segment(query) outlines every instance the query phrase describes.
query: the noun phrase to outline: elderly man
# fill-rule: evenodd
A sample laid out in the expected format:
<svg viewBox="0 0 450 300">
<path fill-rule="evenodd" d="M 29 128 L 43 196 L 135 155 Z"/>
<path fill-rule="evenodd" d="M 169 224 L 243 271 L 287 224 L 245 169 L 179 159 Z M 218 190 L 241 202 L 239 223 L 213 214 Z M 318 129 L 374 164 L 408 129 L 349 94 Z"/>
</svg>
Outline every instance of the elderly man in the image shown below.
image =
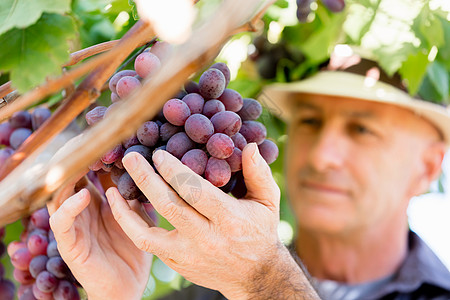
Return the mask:
<svg viewBox="0 0 450 300">
<path fill-rule="evenodd" d="M 450 142 L 450 114 L 440 106 L 413 99 L 401 89 L 400 81 L 386 76 L 371 62 L 357 60 L 357 66 L 345 65 L 345 70 L 337 70 L 341 64 L 301 82 L 275 85 L 266 89 L 264 94 L 282 108 L 282 116 L 289 124 L 286 171 L 290 203 L 297 220 L 297 233 L 290 256 L 277 237 L 276 229 L 279 219 L 279 191 L 272 178 L 268 167 L 259 154 L 254 144 L 250 144 L 243 150 L 243 172 L 248 190 L 245 199 L 235 199 L 202 180 L 202 193 L 198 199 L 188 198 L 186 187 L 166 184 L 179 173 L 190 171 L 167 152 L 157 151 L 153 158 L 161 178 L 139 155 L 129 154 L 123 159 L 124 165 L 157 210 L 176 228 L 169 231 L 154 226 L 144 218 L 138 208 L 127 204 L 113 187 L 107 193 L 110 208 L 98 198 L 86 209 L 92 196 L 84 190 L 69 198 L 52 216 L 51 223 L 62 256 L 92 299 L 138 299 L 143 291 L 150 266 L 150 257 L 133 246 L 156 255 L 172 268 L 196 284 L 209 288 L 192 287 L 183 295 L 173 295 L 174 299 L 220 299 L 224 296 L 233 299 L 318 299 L 312 285 L 323 299 L 450 299 L 450 273 L 421 239 L 409 230 L 406 211 L 410 197 L 423 193 L 438 175 L 446 147 Z M 112 235 L 129 236 L 118 246 Z M 306 268 L 301 269 L 298 256 Z M 86 223 L 86 218 L 98 223 Z"/>
</svg>

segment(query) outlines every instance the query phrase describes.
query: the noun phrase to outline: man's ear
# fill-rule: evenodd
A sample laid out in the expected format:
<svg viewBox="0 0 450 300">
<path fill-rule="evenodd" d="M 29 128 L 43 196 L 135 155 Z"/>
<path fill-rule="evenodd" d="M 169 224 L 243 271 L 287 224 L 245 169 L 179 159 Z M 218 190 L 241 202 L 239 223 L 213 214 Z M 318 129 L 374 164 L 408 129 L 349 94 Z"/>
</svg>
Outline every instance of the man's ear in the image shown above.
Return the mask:
<svg viewBox="0 0 450 300">
<path fill-rule="evenodd" d="M 440 141 L 436 142 L 432 142 L 423 150 L 421 163 L 422 171 L 419 175 L 418 179 L 416 183 L 416 187 L 414 190 L 414 196 L 419 195 L 425 193 L 428 189 L 431 183 L 438 178 L 441 172 L 441 165 L 445 155 L 446 151 L 446 147 L 444 142 Z"/>
</svg>

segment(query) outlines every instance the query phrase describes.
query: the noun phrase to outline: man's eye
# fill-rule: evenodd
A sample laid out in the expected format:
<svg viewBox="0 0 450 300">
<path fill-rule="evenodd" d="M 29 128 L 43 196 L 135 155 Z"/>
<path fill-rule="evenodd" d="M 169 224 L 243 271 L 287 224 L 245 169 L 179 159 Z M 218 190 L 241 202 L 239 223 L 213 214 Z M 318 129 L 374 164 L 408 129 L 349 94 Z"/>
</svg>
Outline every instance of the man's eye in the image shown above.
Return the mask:
<svg viewBox="0 0 450 300">
<path fill-rule="evenodd" d="M 305 119 L 300 119 L 299 122 L 300 125 L 313 126 L 315 126 L 316 127 L 321 125 L 321 123 L 320 119 L 314 118 L 303 118 Z"/>
<path fill-rule="evenodd" d="M 353 124 L 351 127 L 351 129 L 354 133 L 361 134 L 371 134 L 373 133 L 370 129 L 365 126 L 357 124 Z"/>
</svg>

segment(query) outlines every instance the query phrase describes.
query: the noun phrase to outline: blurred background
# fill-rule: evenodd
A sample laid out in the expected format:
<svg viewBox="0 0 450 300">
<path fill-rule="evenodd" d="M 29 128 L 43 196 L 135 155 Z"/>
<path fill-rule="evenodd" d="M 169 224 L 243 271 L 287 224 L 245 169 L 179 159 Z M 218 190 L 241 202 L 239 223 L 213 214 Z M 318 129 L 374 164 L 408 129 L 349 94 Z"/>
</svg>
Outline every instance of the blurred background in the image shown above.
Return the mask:
<svg viewBox="0 0 450 300">
<path fill-rule="evenodd" d="M 375 57 L 388 74 L 399 73 L 408 85 L 411 93 L 447 106 L 449 101 L 450 39 L 450 0 L 346 0 L 345 7 L 341 12 L 332 11 L 325 1 L 310 1 L 279 0 L 267 10 L 263 18 L 264 25 L 262 31 L 255 33 L 242 33 L 235 36 L 225 45 L 215 61 L 226 62 L 231 71 L 231 82 L 229 87 L 241 93 L 243 97 L 256 98 L 263 86 L 272 82 L 287 82 L 301 79 L 317 71 L 325 63 L 333 50 L 351 53 L 353 45 L 365 49 Z M 429 193 L 412 199 L 408 212 L 411 228 L 422 237 L 450 269 L 450 241 L 448 232 L 450 225 L 450 154 L 446 155 L 442 175 L 431 187 Z M 72 10 L 80 36 L 73 45 L 74 49 L 84 48 L 102 42 L 120 38 L 136 21 L 135 7 L 127 0 L 72 0 Z M 271 165 L 274 176 L 282 191 L 281 222 L 279 226 L 279 234 L 284 243 L 289 244 L 295 234 L 292 215 L 286 201 L 283 166 L 284 162 L 284 148 L 288 139 L 285 132 L 285 124 L 279 119 L 275 103 L 262 103 L 269 107 L 258 120 L 268 128 L 268 136 L 277 143 L 281 153 L 278 160 Z M 191 284 L 155 257 L 150 278 L 143 299 L 155 299 L 174 290 Z M 220 0 L 201 0 L 197 5 L 198 20 L 202 20 L 218 7 Z M 7 226 L 6 243 L 17 240 L 22 229 L 20 221 Z M 7 277 L 12 278 L 12 268 L 8 257 L 4 257 L 1 262 L 7 267 Z M 61 95 L 55 95 L 44 100 L 50 104 L 56 103 L 62 99 Z M 110 93 L 106 91 L 97 101 L 109 101 Z M 171 228 L 164 219 L 160 219 L 161 226 Z M 0 79 L 0 85 L 10 79 L 4 75 Z M 302 15 L 297 14 L 298 6 L 302 6 Z"/>
</svg>

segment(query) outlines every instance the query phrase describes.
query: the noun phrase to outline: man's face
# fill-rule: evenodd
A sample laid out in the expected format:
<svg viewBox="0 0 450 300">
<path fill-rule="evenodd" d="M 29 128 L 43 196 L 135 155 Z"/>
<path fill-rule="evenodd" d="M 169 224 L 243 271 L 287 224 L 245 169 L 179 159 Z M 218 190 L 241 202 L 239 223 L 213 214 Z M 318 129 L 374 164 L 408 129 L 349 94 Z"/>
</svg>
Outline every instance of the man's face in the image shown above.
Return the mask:
<svg viewBox="0 0 450 300">
<path fill-rule="evenodd" d="M 416 183 L 423 169 L 421 154 L 428 142 L 436 131 L 429 123 L 416 116 L 410 111 L 390 105 L 358 100 L 346 100 L 329 97 L 316 98 L 306 97 L 298 102 L 294 118 L 289 127 L 289 137 L 286 166 L 289 196 L 291 204 L 300 226 L 312 230 L 331 233 L 344 233 L 375 225 L 390 219 L 404 218 L 409 198 L 417 193 Z"/>
</svg>

